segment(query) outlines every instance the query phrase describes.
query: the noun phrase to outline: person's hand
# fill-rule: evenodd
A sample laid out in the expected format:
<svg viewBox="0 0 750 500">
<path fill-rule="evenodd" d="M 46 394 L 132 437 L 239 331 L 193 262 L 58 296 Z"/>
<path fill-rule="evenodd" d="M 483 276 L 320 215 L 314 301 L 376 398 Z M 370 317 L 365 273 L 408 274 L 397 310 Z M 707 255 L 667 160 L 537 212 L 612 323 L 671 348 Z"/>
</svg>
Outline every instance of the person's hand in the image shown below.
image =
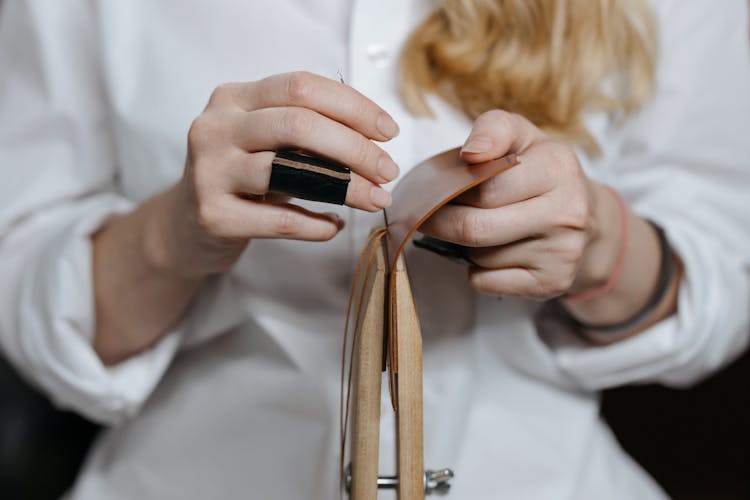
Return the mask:
<svg viewBox="0 0 750 500">
<path fill-rule="evenodd" d="M 206 108 L 193 122 L 188 135 L 188 151 L 184 177 L 167 194 L 170 208 L 159 222 L 151 240 L 150 251 L 161 268 L 183 275 L 198 277 L 223 271 L 233 264 L 251 238 L 279 238 L 318 241 L 332 239 L 344 225 L 334 213 L 313 213 L 290 203 L 287 197 L 267 194 L 272 162 L 276 149 L 289 147 L 303 149 L 337 161 L 352 169 L 346 200 L 348 206 L 375 212 L 390 204 L 390 194 L 378 186 L 397 177 L 399 169 L 387 153 L 370 140 L 386 141 L 398 134 L 397 124 L 384 110 L 352 88 L 330 79 L 304 72 L 272 76 L 256 82 L 221 85 L 214 91 Z"/>
<path fill-rule="evenodd" d="M 501 296 L 521 296 L 546 299 L 595 286 L 605 280 L 615 260 L 618 236 L 616 222 L 613 237 L 601 227 L 601 218 L 615 214 L 603 188 L 586 177 L 572 148 L 547 136 L 523 117 L 495 109 L 478 117 L 461 153 L 467 163 L 479 163 L 498 158 L 510 153 L 517 153 L 520 164 L 484 183 L 460 197 L 457 202 L 443 207 L 420 228 L 421 232 L 437 238 L 470 247 L 467 257 L 478 266 L 470 270 L 470 283 L 479 292 Z"/>
</svg>

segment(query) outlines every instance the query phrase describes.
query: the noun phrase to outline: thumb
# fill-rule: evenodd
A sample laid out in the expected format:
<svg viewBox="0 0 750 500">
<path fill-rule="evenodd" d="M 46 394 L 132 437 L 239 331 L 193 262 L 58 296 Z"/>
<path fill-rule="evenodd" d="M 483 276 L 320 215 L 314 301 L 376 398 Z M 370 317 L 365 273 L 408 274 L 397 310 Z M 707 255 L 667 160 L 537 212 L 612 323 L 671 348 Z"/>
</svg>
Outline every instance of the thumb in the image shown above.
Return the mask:
<svg viewBox="0 0 750 500">
<path fill-rule="evenodd" d="M 522 116 L 501 110 L 494 110 L 483 113 L 475 120 L 472 130 L 461 150 L 461 156 L 467 163 L 480 163 L 499 158 L 512 153 L 521 153 L 534 143 L 542 139 L 544 135 L 538 128 Z"/>
</svg>

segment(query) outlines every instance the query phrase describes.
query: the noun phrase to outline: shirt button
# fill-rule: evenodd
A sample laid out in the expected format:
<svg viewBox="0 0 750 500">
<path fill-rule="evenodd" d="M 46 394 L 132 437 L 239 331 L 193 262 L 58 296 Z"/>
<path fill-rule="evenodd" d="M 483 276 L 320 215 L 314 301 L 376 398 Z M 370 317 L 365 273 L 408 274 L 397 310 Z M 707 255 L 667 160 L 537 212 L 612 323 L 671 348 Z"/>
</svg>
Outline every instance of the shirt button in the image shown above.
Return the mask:
<svg viewBox="0 0 750 500">
<path fill-rule="evenodd" d="M 366 49 L 367 58 L 375 67 L 382 68 L 388 65 L 389 61 L 389 53 L 387 49 L 384 45 L 380 44 L 369 44 Z"/>
</svg>

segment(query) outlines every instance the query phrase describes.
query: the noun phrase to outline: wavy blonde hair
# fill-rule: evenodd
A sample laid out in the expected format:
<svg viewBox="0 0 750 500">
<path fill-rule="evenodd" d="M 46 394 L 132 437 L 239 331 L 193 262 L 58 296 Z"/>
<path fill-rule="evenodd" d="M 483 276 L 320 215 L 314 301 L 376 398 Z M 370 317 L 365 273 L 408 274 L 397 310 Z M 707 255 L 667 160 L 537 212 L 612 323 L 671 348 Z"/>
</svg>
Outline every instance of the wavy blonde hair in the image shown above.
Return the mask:
<svg viewBox="0 0 750 500">
<path fill-rule="evenodd" d="M 582 122 L 582 113 L 592 110 L 615 111 L 624 116 L 635 111 L 648 100 L 652 93 L 656 55 L 656 27 L 648 0 L 439 0 L 439 8 L 417 27 L 405 45 L 401 61 L 401 89 L 407 107 L 417 115 L 432 115 L 425 97 L 429 92 L 441 96 L 473 118 L 488 110 L 498 108 L 523 115 L 542 129 L 578 144 L 594 154 L 599 149 Z"/>
</svg>

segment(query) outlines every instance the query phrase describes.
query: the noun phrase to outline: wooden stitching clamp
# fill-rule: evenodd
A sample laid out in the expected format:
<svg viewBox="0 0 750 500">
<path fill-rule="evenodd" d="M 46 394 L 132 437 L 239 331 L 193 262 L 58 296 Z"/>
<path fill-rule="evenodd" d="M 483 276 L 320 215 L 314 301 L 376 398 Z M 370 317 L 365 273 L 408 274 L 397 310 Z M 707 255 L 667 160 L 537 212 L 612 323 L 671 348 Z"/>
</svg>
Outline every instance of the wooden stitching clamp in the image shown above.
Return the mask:
<svg viewBox="0 0 750 500">
<path fill-rule="evenodd" d="M 453 473 L 450 469 L 424 470 L 422 391 L 422 337 L 403 252 L 408 242 L 420 226 L 440 208 L 468 190 L 518 164 L 516 156 L 512 155 L 485 163 L 469 166 L 462 161 L 457 148 L 432 157 L 414 168 L 399 181 L 392 194 L 393 202 L 385 215 L 386 226 L 373 230 L 360 256 L 349 300 L 342 358 L 341 395 L 341 456 L 340 467 L 342 491 L 346 490 L 352 500 L 376 500 L 378 489 L 396 489 L 399 500 L 423 500 L 426 494 L 448 494 Z M 378 476 L 381 386 L 383 370 L 387 370 L 392 407 L 396 414 L 397 476 Z M 347 450 L 346 440 L 350 438 L 351 448 Z M 348 451 L 351 462 L 345 466 Z"/>
</svg>

